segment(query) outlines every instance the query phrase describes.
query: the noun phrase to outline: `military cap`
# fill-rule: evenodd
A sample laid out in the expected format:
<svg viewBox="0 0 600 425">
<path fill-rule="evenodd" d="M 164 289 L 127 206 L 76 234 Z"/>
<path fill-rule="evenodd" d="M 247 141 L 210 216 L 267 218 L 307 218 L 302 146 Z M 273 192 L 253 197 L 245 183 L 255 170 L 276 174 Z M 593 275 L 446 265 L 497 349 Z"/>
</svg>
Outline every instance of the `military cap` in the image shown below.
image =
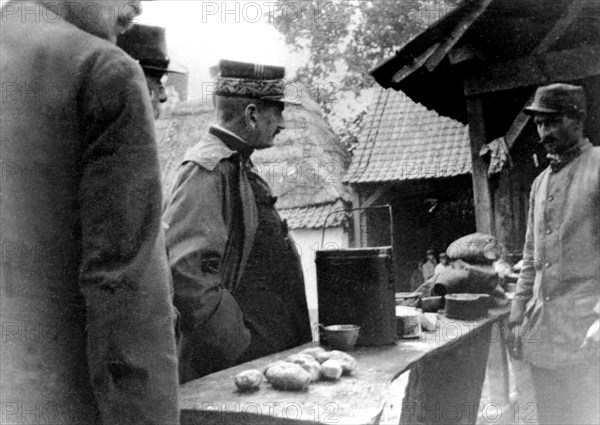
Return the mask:
<svg viewBox="0 0 600 425">
<path fill-rule="evenodd" d="M 586 110 L 586 103 L 584 91 L 582 87 L 568 84 L 557 83 L 546 86 L 539 87 L 536 91 L 532 104 L 524 109 L 524 112 L 531 115 L 536 113 L 547 114 L 585 114 Z"/>
<path fill-rule="evenodd" d="M 164 73 L 186 73 L 182 70 L 177 70 L 170 66 L 170 60 L 167 53 L 166 38 L 165 29 L 161 27 L 135 24 L 130 30 L 121 35 L 117 39 L 117 45 L 134 59 L 138 61 L 144 70 L 144 71 Z"/>
<path fill-rule="evenodd" d="M 241 62 L 229 60 L 220 60 L 219 64 L 210 69 L 211 75 L 216 78 L 216 85 L 214 93 L 217 95 L 227 97 L 241 97 L 250 98 L 295 104 L 300 104 L 300 102 L 292 99 L 286 98 L 286 87 L 284 82 L 285 72 L 285 67 Z"/>
</svg>

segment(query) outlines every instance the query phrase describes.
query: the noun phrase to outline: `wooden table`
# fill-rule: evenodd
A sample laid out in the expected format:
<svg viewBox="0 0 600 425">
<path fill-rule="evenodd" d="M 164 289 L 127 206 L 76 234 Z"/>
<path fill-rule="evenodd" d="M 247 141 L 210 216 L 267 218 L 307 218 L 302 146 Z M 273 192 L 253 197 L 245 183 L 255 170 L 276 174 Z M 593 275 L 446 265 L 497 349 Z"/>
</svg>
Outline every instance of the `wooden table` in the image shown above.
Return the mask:
<svg viewBox="0 0 600 425">
<path fill-rule="evenodd" d="M 459 394 L 465 391 L 465 382 L 469 382 L 472 398 L 481 392 L 485 365 L 474 365 L 462 354 L 465 349 L 482 353 L 487 357 L 490 338 L 499 337 L 492 335 L 492 325 L 508 315 L 508 308 L 491 310 L 489 316 L 481 320 L 469 322 L 449 319 L 442 315 L 436 331 L 424 333 L 420 340 L 401 340 L 393 345 L 373 347 L 358 347 L 351 354 L 358 360 L 358 366 L 352 375 L 343 377 L 338 382 L 314 382 L 306 392 L 288 392 L 275 390 L 265 381 L 255 393 L 239 393 L 234 385 L 233 378 L 239 372 L 249 369 L 262 369 L 271 362 L 285 358 L 317 343 L 311 343 L 215 373 L 182 385 L 180 389 L 180 401 L 182 412 L 182 424 L 367 424 L 378 424 L 384 415 L 385 423 L 399 423 L 399 417 L 391 418 L 383 413 L 387 404 L 400 402 L 398 393 L 392 397 L 394 381 L 405 371 L 425 365 L 436 365 L 440 359 L 450 359 L 455 366 L 449 374 L 445 374 L 445 392 Z M 408 413 L 414 413 L 414 408 L 408 405 Z M 458 423 L 470 423 L 462 419 Z M 471 387 L 477 387 L 474 393 Z"/>
</svg>

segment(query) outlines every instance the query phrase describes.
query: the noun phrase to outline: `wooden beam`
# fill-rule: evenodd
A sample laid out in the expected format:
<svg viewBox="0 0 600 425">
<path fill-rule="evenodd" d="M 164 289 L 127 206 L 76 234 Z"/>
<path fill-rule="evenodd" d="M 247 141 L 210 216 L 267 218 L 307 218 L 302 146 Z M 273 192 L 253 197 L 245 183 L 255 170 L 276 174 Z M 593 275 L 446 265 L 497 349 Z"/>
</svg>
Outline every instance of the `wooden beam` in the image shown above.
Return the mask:
<svg viewBox="0 0 600 425">
<path fill-rule="evenodd" d="M 431 72 L 433 72 L 440 62 L 445 58 L 448 53 L 456 44 L 479 16 L 487 9 L 492 0 L 484 0 L 479 3 L 475 9 L 459 22 L 456 26 L 439 46 L 433 54 L 429 57 L 425 63 L 425 67 Z"/>
<path fill-rule="evenodd" d="M 483 58 L 481 52 L 473 46 L 469 44 L 465 44 L 454 48 L 448 53 L 448 57 L 451 64 L 454 65 L 464 62 L 471 59 L 478 58 Z"/>
<path fill-rule="evenodd" d="M 364 201 L 360 207 L 363 208 L 367 208 L 373 205 L 391 186 L 391 184 L 387 183 L 389 184 L 385 184 L 378 186 L 376 190 Z"/>
<path fill-rule="evenodd" d="M 520 111 L 507 132 L 504 136 L 508 151 L 512 147 L 524 128 L 528 122 L 531 117 L 523 112 L 523 108 L 532 103 L 534 96 L 532 95 L 527 102 Z"/>
<path fill-rule="evenodd" d="M 469 127 L 472 163 L 472 175 L 476 221 L 476 227 L 478 232 L 494 235 L 495 233 L 492 197 L 487 177 L 487 165 L 483 159 L 479 154 L 481 148 L 486 142 L 486 134 L 482 101 L 481 98 L 467 98 L 467 108 L 469 119 Z"/>
<path fill-rule="evenodd" d="M 558 20 L 552 29 L 548 32 L 544 38 L 533 51 L 534 54 L 541 54 L 547 51 L 564 33 L 570 25 L 580 13 L 584 5 L 591 0 L 574 0 L 568 8 L 566 14 Z M 521 109 L 505 136 L 505 141 L 509 150 L 514 144 L 530 119 L 530 116 L 525 114 L 523 111 L 525 107 L 533 102 L 534 96 L 533 94 Z"/>
<path fill-rule="evenodd" d="M 435 43 L 426 51 L 422 54 L 416 58 L 413 58 L 411 64 L 404 66 L 393 75 L 392 80 L 393 83 L 396 84 L 400 82 L 405 78 L 421 67 L 425 63 L 438 47 L 440 43 Z"/>
<path fill-rule="evenodd" d="M 595 0 L 574 0 L 569 6 L 565 15 L 562 16 L 533 51 L 533 54 L 539 54 L 548 51 L 557 40 L 563 35 L 566 30 L 575 19 L 579 15 L 585 4 Z"/>
<path fill-rule="evenodd" d="M 465 96 L 471 96 L 480 95 L 486 93 L 523 87 L 548 84 L 557 81 L 569 81 L 594 76 L 600 74 L 600 46 L 587 46 L 579 48 L 550 52 L 498 63 L 487 64 L 478 66 L 464 78 Z"/>
<path fill-rule="evenodd" d="M 366 246 L 367 238 L 366 215 L 364 210 L 353 211 L 353 224 L 355 239 L 355 247 Z M 393 185 L 389 183 L 378 186 L 370 196 L 361 203 L 361 197 L 359 191 L 355 190 L 353 198 L 353 208 L 366 208 L 371 206 Z"/>
<path fill-rule="evenodd" d="M 352 214 L 353 221 L 354 241 L 354 247 L 358 247 L 362 246 L 362 239 L 361 216 L 360 211 L 353 211 Z M 355 189 L 353 193 L 352 200 L 352 208 L 360 208 L 360 194 L 358 190 L 359 189 Z"/>
</svg>

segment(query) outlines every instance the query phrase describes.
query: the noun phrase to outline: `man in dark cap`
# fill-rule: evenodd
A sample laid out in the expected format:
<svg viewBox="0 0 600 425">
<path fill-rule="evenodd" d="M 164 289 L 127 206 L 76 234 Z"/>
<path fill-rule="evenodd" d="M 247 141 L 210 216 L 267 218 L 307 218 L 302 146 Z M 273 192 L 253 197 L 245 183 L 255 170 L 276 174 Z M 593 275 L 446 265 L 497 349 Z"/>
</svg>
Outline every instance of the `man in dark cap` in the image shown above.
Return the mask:
<svg viewBox="0 0 600 425">
<path fill-rule="evenodd" d="M 170 278 L 161 223 L 161 186 L 151 107 L 144 76 L 139 66 L 114 44 L 118 35 L 130 27 L 141 10 L 140 1 L 7 1 L 3 6 L 0 42 L 2 54 L 1 84 L 3 92 L 0 120 L 0 155 L 2 159 L 1 214 L 2 259 L 0 283 L 2 408 L 2 423 L 139 424 L 179 424 L 177 399 L 178 383 L 174 329 L 174 311 L 171 301 Z M 11 333 L 5 334 L 5 324 L 11 324 Z"/>
<path fill-rule="evenodd" d="M 167 51 L 165 29 L 161 27 L 135 24 L 131 29 L 117 38 L 117 46 L 122 49 L 140 64 L 144 72 L 150 93 L 151 102 L 153 107 L 155 120 L 160 116 L 160 104 L 166 102 L 168 99 L 165 89 L 166 78 L 169 73 L 184 73 L 170 67 L 170 60 Z"/>
<path fill-rule="evenodd" d="M 534 181 L 531 189 L 528 226 L 521 270 L 509 320 L 515 345 L 517 356 L 530 364 L 537 397 L 537 410 L 539 422 L 545 424 L 599 424 L 598 404 L 599 368 L 598 359 L 599 345 L 600 225 L 600 148 L 593 146 L 583 133 L 586 111 L 585 95 L 582 87 L 565 84 L 553 84 L 538 88 L 533 103 L 524 110 L 533 116 L 540 139 L 548 154 L 550 165 Z"/>
<path fill-rule="evenodd" d="M 301 264 L 287 230 L 275 207 L 276 198 L 272 196 L 268 185 L 254 170 L 250 156 L 255 149 L 264 149 L 273 145 L 274 138 L 284 127 L 282 114 L 284 107 L 284 68 L 222 60 L 218 66 L 215 92 L 216 122 L 198 144 L 186 153 L 163 218 L 167 228 L 167 247 L 175 286 L 175 304 L 181 313 L 182 343 L 180 358 L 181 381 L 185 382 L 237 363 L 247 361 L 300 345 L 311 340 L 311 334 Z"/>
</svg>

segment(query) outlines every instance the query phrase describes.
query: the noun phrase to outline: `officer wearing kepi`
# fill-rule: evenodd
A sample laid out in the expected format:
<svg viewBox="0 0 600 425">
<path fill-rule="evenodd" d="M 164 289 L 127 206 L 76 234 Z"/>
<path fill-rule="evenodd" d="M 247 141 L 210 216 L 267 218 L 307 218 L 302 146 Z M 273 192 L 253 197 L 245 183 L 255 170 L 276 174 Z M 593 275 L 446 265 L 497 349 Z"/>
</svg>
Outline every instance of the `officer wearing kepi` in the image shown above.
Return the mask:
<svg viewBox="0 0 600 425">
<path fill-rule="evenodd" d="M 272 196 L 269 186 L 256 172 L 250 159 L 253 150 L 271 147 L 275 137 L 284 127 L 282 114 L 284 107 L 284 68 L 222 60 L 216 70 L 217 77 L 215 90 L 216 122 L 195 146 L 186 153 L 163 217 L 166 226 L 167 244 L 175 291 L 175 304 L 180 312 L 183 338 L 180 359 L 181 380 L 185 382 L 226 367 L 294 347 L 310 341 L 311 335 L 302 271 L 298 255 L 285 225 L 275 208 L 276 198 Z"/>
<path fill-rule="evenodd" d="M 165 103 L 168 99 L 165 89 L 166 80 L 169 73 L 175 73 L 180 74 L 184 72 L 170 66 L 170 61 L 167 50 L 165 29 L 161 27 L 135 24 L 129 31 L 121 35 L 117 39 L 117 45 L 134 59 L 137 60 L 142 67 L 147 81 L 154 113 L 155 119 L 158 119 L 160 112 L 160 103 Z"/>
</svg>

